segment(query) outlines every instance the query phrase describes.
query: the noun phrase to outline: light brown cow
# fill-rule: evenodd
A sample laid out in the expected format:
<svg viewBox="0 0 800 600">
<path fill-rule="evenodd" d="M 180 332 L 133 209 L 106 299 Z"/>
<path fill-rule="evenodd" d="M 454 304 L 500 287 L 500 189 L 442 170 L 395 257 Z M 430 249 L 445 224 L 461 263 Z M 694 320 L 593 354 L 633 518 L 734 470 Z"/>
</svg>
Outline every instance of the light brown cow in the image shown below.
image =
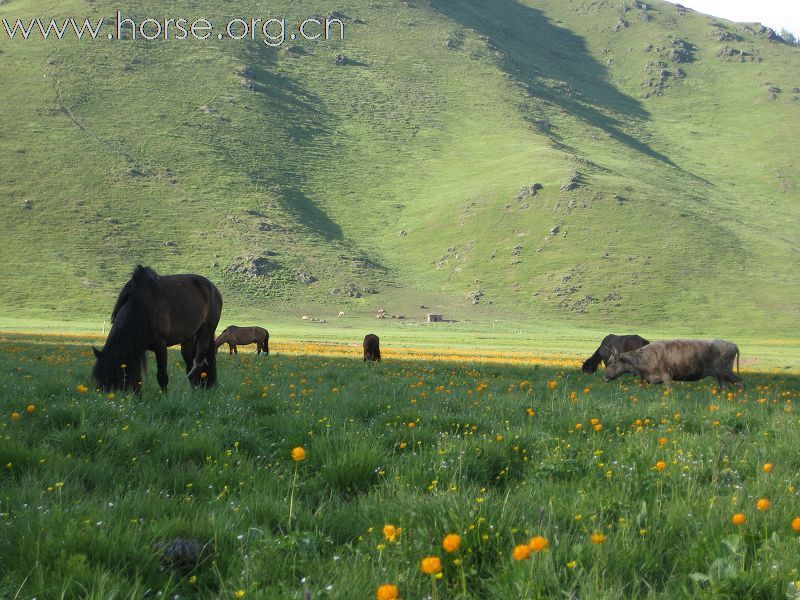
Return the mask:
<svg viewBox="0 0 800 600">
<path fill-rule="evenodd" d="M 608 360 L 604 380 L 610 381 L 625 373 L 631 373 L 652 384 L 664 382 L 665 387 L 670 388 L 673 381 L 696 381 L 711 376 L 715 377 L 723 390 L 727 390 L 729 382 L 744 390 L 741 379 L 733 373 L 734 358 L 739 371 L 739 348 L 734 344 L 724 340 L 714 340 L 667 340 L 654 342 L 637 350 L 621 353 L 613 349 Z"/>
</svg>

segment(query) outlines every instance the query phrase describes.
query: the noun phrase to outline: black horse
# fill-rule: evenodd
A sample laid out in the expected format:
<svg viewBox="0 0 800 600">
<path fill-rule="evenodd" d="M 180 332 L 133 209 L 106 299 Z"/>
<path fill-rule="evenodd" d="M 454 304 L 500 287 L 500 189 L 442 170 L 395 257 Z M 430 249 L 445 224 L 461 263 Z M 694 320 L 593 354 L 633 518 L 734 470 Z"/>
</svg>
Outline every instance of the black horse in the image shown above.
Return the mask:
<svg viewBox="0 0 800 600">
<path fill-rule="evenodd" d="M 363 346 L 363 350 L 364 362 L 369 361 L 380 361 L 381 359 L 379 337 L 374 334 L 367 334 L 364 339 Z"/>
<path fill-rule="evenodd" d="M 592 374 L 596 372 L 599 364 L 602 361 L 606 366 L 609 358 L 614 350 L 620 353 L 636 350 L 649 344 L 649 341 L 636 334 L 628 335 L 622 335 L 608 334 L 602 341 L 599 347 L 592 356 L 583 363 L 582 368 L 583 372 Z"/>
<path fill-rule="evenodd" d="M 212 387 L 216 382 L 216 349 L 214 345 L 214 333 L 220 318 L 223 298 L 217 288 L 207 278 L 192 274 L 160 276 L 150 268 L 139 265 L 119 295 L 111 316 L 112 326 L 103 351 L 93 348 L 97 361 L 91 374 L 98 388 L 104 391 L 133 389 L 137 394 L 141 394 L 142 374 L 146 369 L 146 350 L 153 351 L 156 356 L 158 384 L 165 390 L 168 382 L 167 363 L 167 347 L 179 344 L 189 380 L 193 386 Z"/>
</svg>

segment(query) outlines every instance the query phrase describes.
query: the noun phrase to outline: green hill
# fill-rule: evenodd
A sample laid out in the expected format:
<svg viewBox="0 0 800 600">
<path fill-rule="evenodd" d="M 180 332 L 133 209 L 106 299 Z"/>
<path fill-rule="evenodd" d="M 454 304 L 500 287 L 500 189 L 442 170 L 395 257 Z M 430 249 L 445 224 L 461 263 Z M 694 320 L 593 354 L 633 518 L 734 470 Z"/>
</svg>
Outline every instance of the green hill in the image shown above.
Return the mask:
<svg viewBox="0 0 800 600">
<path fill-rule="evenodd" d="M 258 41 L 11 40 L 0 28 L 0 223 L 0 312 L 25 319 L 106 318 L 116 294 L 137 262 L 164 272 L 199 272 L 217 282 L 226 299 L 226 315 L 295 317 L 312 310 L 423 312 L 419 304 L 458 318 L 488 318 L 589 327 L 655 327 L 666 330 L 790 337 L 800 318 L 800 206 L 798 148 L 800 137 L 800 48 L 783 43 L 758 25 L 736 25 L 669 4 L 594 0 L 321 2 L 297 1 L 256 2 L 141 2 L 122 11 L 137 20 L 182 16 L 222 23 L 236 17 L 340 17 L 346 25 L 345 41 L 296 41 L 274 49 Z M 117 5 L 106 1 L 1 1 L 0 18 L 114 18 Z"/>
</svg>

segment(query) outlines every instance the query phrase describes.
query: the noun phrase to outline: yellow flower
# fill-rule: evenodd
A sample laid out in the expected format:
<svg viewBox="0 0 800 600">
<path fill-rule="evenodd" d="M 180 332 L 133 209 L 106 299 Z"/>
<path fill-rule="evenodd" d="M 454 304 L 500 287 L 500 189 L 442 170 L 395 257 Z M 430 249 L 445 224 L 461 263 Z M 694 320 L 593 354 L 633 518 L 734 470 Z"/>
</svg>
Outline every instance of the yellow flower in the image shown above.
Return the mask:
<svg viewBox="0 0 800 600">
<path fill-rule="evenodd" d="M 391 584 L 385 584 L 380 586 L 377 590 L 376 596 L 377 600 L 398 600 L 400 599 L 398 586 Z"/>
<path fill-rule="evenodd" d="M 743 525 L 746 521 L 746 516 L 742 513 L 738 513 L 734 515 L 733 514 L 732 520 L 733 524 L 738 525 L 736 526 Z"/>
<path fill-rule="evenodd" d="M 109 393 L 107 397 L 108 400 L 111 401 L 115 400 L 115 393 L 111 392 L 113 393 Z"/>
<path fill-rule="evenodd" d="M 245 591 L 240 589 L 235 592 L 234 591 L 234 596 L 237 600 L 245 597 L 246 593 Z"/>
<path fill-rule="evenodd" d="M 81 393 L 85 393 L 88 392 L 88 387 L 82 384 L 80 384 L 75 388 L 77 392 Z"/>
<path fill-rule="evenodd" d="M 33 414 L 36 410 L 36 406 L 33 404 L 31 404 L 27 406 L 27 409 L 26 409 L 29 414 Z"/>
<path fill-rule="evenodd" d="M 591 539 L 594 544 L 599 545 L 603 544 L 605 543 L 607 538 L 606 534 L 596 532 L 592 534 Z"/>
<path fill-rule="evenodd" d="M 766 473 L 770 473 L 773 471 L 774 465 L 771 463 L 765 463 L 763 466 L 763 471 Z"/>
<path fill-rule="evenodd" d="M 538 553 L 549 548 L 549 542 L 547 538 L 543 536 L 535 536 L 530 540 L 529 545 L 530 549 L 536 553 Z"/>
<path fill-rule="evenodd" d="M 20 413 L 15 411 L 16 412 L 12 412 L 10 417 L 11 419 L 11 420 L 15 421 L 20 419 Z"/>
<path fill-rule="evenodd" d="M 299 462 L 305 460 L 307 454 L 305 448 L 301 447 L 297 447 L 293 449 L 291 454 L 292 458 L 295 462 Z"/>
<path fill-rule="evenodd" d="M 554 380 L 550 380 L 547 384 L 549 389 L 552 390 L 553 390 L 557 389 L 558 385 L 558 382 Z"/>
<path fill-rule="evenodd" d="M 399 445 L 399 447 L 401 450 L 406 448 L 407 446 L 407 442 L 401 442 Z"/>
<path fill-rule="evenodd" d="M 598 423 L 593 426 L 594 430 L 594 431 L 599 432 L 603 429 L 603 425 L 600 423 Z"/>
<path fill-rule="evenodd" d="M 526 560 L 530 557 L 531 551 L 530 546 L 523 544 L 516 546 L 513 551 L 513 558 L 518 561 Z"/>
<path fill-rule="evenodd" d="M 667 444 L 668 442 L 668 438 L 664 437 L 658 439 L 659 446 L 663 446 Z"/>
<path fill-rule="evenodd" d="M 658 461 L 655 466 L 655 467 L 658 471 L 662 471 L 667 468 L 667 464 L 666 462 L 662 460 L 663 461 Z"/>
<path fill-rule="evenodd" d="M 429 556 L 421 560 L 420 567 L 423 573 L 430 575 L 436 575 L 442 571 L 442 566 L 441 559 L 437 556 Z"/>
<path fill-rule="evenodd" d="M 408 428 L 412 428 L 412 429 L 416 427 L 416 423 L 412 421 L 407 424 Z"/>
<path fill-rule="evenodd" d="M 589 387 L 585 387 L 583 391 L 586 395 L 587 394 L 591 392 L 591 388 Z"/>
<path fill-rule="evenodd" d="M 384 536 L 387 541 L 395 543 L 402 532 L 402 528 L 398 528 L 390 524 L 386 524 L 383 529 Z"/>
<path fill-rule="evenodd" d="M 569 562 L 565 565 L 570 569 L 573 569 L 577 567 L 577 561 L 574 560 Z"/>
<path fill-rule="evenodd" d="M 758 500 L 756 504 L 756 508 L 760 511 L 765 511 L 769 509 L 771 505 L 771 503 L 768 499 L 764 498 L 762 498 Z"/>
<path fill-rule="evenodd" d="M 792 520 L 791 526 L 794 531 L 800 533 L 800 517 L 796 517 L 796 518 Z"/>
<path fill-rule="evenodd" d="M 446 552 L 451 553 L 456 551 L 460 548 L 461 540 L 461 536 L 457 534 L 449 534 L 443 538 L 443 548 Z"/>
<path fill-rule="evenodd" d="M 191 584 L 195 584 L 197 581 L 197 576 L 195 575 L 193 575 L 189 578 L 188 582 Z"/>
<path fill-rule="evenodd" d="M 575 429 L 577 430 L 581 430 L 583 428 L 583 424 L 582 423 L 578 423 L 575 425 Z"/>
</svg>

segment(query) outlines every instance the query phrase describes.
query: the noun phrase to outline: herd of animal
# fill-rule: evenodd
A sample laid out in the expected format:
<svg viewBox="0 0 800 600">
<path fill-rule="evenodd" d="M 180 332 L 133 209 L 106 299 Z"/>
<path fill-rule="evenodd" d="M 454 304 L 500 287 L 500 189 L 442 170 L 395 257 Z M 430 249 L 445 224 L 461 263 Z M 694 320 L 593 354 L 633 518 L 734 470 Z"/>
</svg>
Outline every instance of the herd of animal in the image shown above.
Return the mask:
<svg viewBox="0 0 800 600">
<path fill-rule="evenodd" d="M 222 297 L 218 289 L 206 277 L 190 274 L 160 276 L 148 267 L 138 265 L 120 293 L 112 312 L 112 326 L 103 350 L 93 347 L 96 362 L 91 375 L 101 391 L 128 390 L 141 394 L 142 378 L 146 368 L 146 351 L 153 351 L 156 357 L 157 381 L 163 390 L 168 385 L 167 348 L 179 344 L 188 380 L 192 386 L 213 387 L 217 379 L 216 354 L 220 346 L 228 344 L 230 354 L 238 354 L 237 345 L 256 344 L 257 353 L 269 354 L 269 332 L 261 327 L 227 327 L 215 340 L 214 335 L 221 316 Z M 669 388 L 673 381 L 695 381 L 713 376 L 724 391 L 730 383 L 743 389 L 742 381 L 733 371 L 734 360 L 739 371 L 739 348 L 726 340 L 667 340 L 651 342 L 637 335 L 610 335 L 605 337 L 595 353 L 583 363 L 583 372 L 595 373 L 601 361 L 606 367 L 604 381 L 611 381 L 626 373 L 634 375 L 651 384 L 662 383 Z M 382 360 L 378 335 L 368 333 L 363 340 L 363 358 L 365 362 Z"/>
<path fill-rule="evenodd" d="M 695 381 L 714 376 L 723 391 L 728 389 L 728 383 L 744 389 L 741 378 L 732 371 L 735 360 L 737 373 L 739 369 L 739 348 L 733 343 L 722 339 L 706 340 L 664 340 L 651 343 L 638 335 L 611 335 L 605 337 L 597 351 L 583 363 L 583 372 L 594 373 L 602 360 L 606 367 L 604 381 L 611 381 L 626 373 L 640 377 L 642 381 L 653 384 L 662 383 L 669 389 L 673 381 Z"/>
</svg>

